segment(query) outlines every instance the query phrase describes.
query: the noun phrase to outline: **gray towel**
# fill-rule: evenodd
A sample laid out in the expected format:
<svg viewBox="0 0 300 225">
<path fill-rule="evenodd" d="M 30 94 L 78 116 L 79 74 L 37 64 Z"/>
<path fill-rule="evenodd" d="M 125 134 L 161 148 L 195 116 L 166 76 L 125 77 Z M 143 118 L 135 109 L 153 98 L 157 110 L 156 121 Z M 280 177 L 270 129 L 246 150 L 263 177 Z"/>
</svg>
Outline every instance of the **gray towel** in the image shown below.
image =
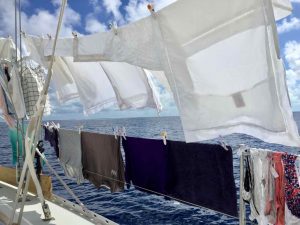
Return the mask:
<svg viewBox="0 0 300 225">
<path fill-rule="evenodd" d="M 79 132 L 77 131 L 67 130 L 63 129 L 59 129 L 59 156 L 60 162 L 62 166 L 64 169 L 66 176 L 70 178 L 75 178 L 77 181 L 77 183 L 81 183 L 84 180 L 82 172 L 82 159 L 81 140 L 81 136 Z"/>
<path fill-rule="evenodd" d="M 83 172 L 84 178 L 88 179 L 92 183 L 98 188 L 102 186 L 109 188 L 111 192 L 124 191 L 124 167 L 122 158 L 120 150 L 120 140 L 119 136 L 116 140 L 115 136 L 109 135 L 98 134 L 96 133 L 82 132 L 81 136 L 82 148 L 82 154 Z"/>
</svg>

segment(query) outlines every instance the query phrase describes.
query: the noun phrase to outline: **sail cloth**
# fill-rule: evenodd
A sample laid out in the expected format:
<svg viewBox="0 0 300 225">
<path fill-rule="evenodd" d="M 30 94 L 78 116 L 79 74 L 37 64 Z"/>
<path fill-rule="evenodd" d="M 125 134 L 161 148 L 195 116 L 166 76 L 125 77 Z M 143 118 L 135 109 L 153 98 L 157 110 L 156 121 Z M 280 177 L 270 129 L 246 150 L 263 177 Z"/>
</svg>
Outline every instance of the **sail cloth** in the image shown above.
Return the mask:
<svg viewBox="0 0 300 225">
<path fill-rule="evenodd" d="M 74 57 L 74 61 L 90 62 L 99 61 L 107 61 L 124 62 L 147 69 L 164 71 L 174 95 L 180 114 L 185 136 L 187 142 L 201 141 L 233 133 L 245 133 L 269 142 L 295 146 L 300 144 L 297 127 L 292 114 L 284 78 L 284 70 L 278 47 L 275 21 L 289 14 L 291 8 L 288 0 L 273 1 L 273 8 L 270 0 L 253 0 L 245 1 L 235 0 L 217 1 L 179 0 L 151 16 L 115 30 L 71 39 L 63 39 L 66 45 L 61 44 L 61 49 L 57 49 L 56 56 L 65 56 L 67 52 Z M 127 77 L 129 71 L 124 71 L 123 75 Z M 45 56 L 50 54 L 43 50 Z M 71 40 L 73 44 L 73 52 L 71 48 Z"/>
</svg>

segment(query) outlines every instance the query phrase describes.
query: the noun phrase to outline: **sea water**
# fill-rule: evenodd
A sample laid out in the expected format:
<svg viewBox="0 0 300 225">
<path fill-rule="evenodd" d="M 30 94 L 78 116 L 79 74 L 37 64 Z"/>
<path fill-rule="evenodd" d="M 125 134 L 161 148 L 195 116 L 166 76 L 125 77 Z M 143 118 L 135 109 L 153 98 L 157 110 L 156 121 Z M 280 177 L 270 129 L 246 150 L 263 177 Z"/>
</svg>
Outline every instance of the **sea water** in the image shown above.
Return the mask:
<svg viewBox="0 0 300 225">
<path fill-rule="evenodd" d="M 87 182 L 79 185 L 65 177 L 62 169 L 57 160 L 53 149 L 45 142 L 45 153 L 47 158 L 53 167 L 86 206 L 91 210 L 118 223 L 126 225 L 144 225 L 168 224 L 172 225 L 191 224 L 225 224 L 238 224 L 238 219 L 232 218 L 213 211 L 180 203 L 173 200 L 166 200 L 164 197 L 139 191 L 132 188 L 121 193 L 110 193 L 110 191 L 103 189 L 98 190 L 92 185 Z M 184 140 L 184 137 L 179 117 L 160 117 L 158 118 L 138 118 L 105 120 L 65 121 L 58 121 L 63 128 L 67 128 L 78 129 L 79 126 L 83 125 L 85 130 L 96 131 L 100 133 L 113 134 L 113 128 L 125 126 L 128 136 L 160 139 L 160 135 L 161 131 L 166 130 L 168 134 L 168 139 L 173 140 Z M 245 144 L 248 146 L 297 153 L 299 149 L 278 145 L 266 143 L 250 136 L 238 134 L 233 134 L 226 137 L 222 140 L 233 147 L 234 170 L 237 192 L 239 187 L 239 161 L 237 151 L 239 144 Z M 0 160 L 0 164 L 10 166 L 11 164 L 11 146 L 8 139 L 8 130 L 6 124 L 0 122 L 0 149 L 1 155 Z M 72 201 L 73 200 L 54 176 L 53 178 L 53 189 L 54 193 Z M 295 119 L 300 126 L 300 113 L 295 113 Z M 44 173 L 49 173 L 46 167 Z M 212 140 L 212 144 L 219 140 Z"/>
</svg>

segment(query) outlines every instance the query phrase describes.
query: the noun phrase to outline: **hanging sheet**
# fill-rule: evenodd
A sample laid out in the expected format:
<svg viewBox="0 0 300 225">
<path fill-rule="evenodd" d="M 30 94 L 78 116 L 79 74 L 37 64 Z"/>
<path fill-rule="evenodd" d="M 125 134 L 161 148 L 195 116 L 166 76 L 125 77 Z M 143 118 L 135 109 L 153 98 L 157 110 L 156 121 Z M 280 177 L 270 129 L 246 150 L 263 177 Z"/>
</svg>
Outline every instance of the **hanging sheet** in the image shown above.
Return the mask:
<svg viewBox="0 0 300 225">
<path fill-rule="evenodd" d="M 73 46 L 71 39 L 59 39 L 55 61 L 53 67 L 53 79 L 59 101 L 63 103 L 69 100 L 79 97 L 81 102 L 84 106 L 84 110 L 88 114 L 94 113 L 111 106 L 117 103 L 120 109 L 139 108 L 151 107 L 161 111 L 162 107 L 159 98 L 159 94 L 155 89 L 151 77 L 141 68 L 124 63 L 104 62 L 99 63 L 95 62 L 88 63 L 82 62 L 73 62 L 73 52 L 70 46 Z M 51 46 L 53 41 L 50 39 L 42 39 L 31 36 L 24 37 L 28 45 L 28 49 L 35 54 L 29 54 L 31 58 L 38 61 L 42 58 L 46 62 L 42 63 L 45 65 L 50 52 Z M 35 55 L 37 48 L 45 48 Z M 46 55 L 43 57 L 38 54 Z"/>
<path fill-rule="evenodd" d="M 234 0 L 230 1 L 210 1 L 208 7 L 206 2 L 193 0 L 187 1 L 179 1 L 159 13 L 158 17 L 168 54 L 171 70 L 167 75 L 170 80 L 174 79 L 174 83 L 170 82 L 179 107 L 186 140 L 187 142 L 199 141 L 233 133 L 245 133 L 259 138 L 265 141 L 290 145 L 299 145 L 298 131 L 289 106 L 287 92 L 283 78 L 282 62 L 277 59 L 276 50 L 277 43 L 274 39 L 272 27 L 275 18 L 270 18 L 272 8 L 267 3 L 268 1 L 253 0 L 244 2 Z M 200 27 L 196 21 L 201 21 Z M 180 11 L 181 17 L 176 16 Z"/>
<path fill-rule="evenodd" d="M 117 97 L 118 104 L 120 109 L 135 108 L 141 108 L 148 107 L 157 108 L 160 112 L 162 108 L 157 93 L 153 93 L 154 87 L 150 87 L 151 78 L 147 76 L 144 70 L 136 66 L 133 66 L 127 63 L 109 62 L 99 62 L 110 81 L 113 87 Z"/>
</svg>

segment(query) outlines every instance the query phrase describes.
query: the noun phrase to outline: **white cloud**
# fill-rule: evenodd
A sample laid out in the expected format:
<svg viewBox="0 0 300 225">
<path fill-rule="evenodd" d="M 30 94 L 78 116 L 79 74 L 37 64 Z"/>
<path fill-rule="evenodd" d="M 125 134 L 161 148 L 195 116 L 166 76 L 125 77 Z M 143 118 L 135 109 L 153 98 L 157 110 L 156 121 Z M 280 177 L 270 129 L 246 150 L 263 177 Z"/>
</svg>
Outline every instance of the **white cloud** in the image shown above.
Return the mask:
<svg viewBox="0 0 300 225">
<path fill-rule="evenodd" d="M 121 0 L 103 0 L 103 5 L 105 9 L 108 13 L 111 13 L 114 17 L 114 18 L 117 22 L 121 22 L 123 21 L 123 17 L 120 11 L 120 7 L 122 4 Z"/>
<path fill-rule="evenodd" d="M 98 21 L 97 19 L 93 18 L 87 18 L 86 21 L 85 27 L 85 31 L 89 33 L 96 33 L 101 32 L 106 30 L 106 26 Z"/>
<path fill-rule="evenodd" d="M 93 8 L 93 12 L 95 13 L 99 13 L 102 9 L 101 5 L 100 0 L 89 0 L 89 6 L 90 4 Z"/>
<path fill-rule="evenodd" d="M 300 0 L 291 0 L 292 3 L 300 3 Z"/>
<path fill-rule="evenodd" d="M 126 14 L 125 19 L 129 22 L 135 21 L 144 17 L 149 16 L 150 13 L 149 12 L 147 8 L 147 6 L 149 3 L 153 4 L 156 11 L 157 11 L 166 6 L 176 1 L 177 0 L 149 0 L 151 1 L 145 0 L 130 0 L 125 8 Z"/>
<path fill-rule="evenodd" d="M 35 10 L 35 13 L 31 15 L 27 15 L 26 13 L 22 12 L 22 30 L 28 33 L 36 35 L 44 35 L 50 33 L 53 37 L 55 34 L 57 25 L 59 10 L 59 1 L 55 0 L 51 0 L 56 9 L 54 14 L 46 10 L 39 9 Z M 15 24 L 14 17 L 14 8 L 13 1 L 0 0 L 0 9 L 1 7 L 0 16 L 0 36 L 12 35 L 13 37 Z M 80 23 L 81 19 L 80 15 L 68 6 L 65 10 L 64 18 L 62 26 L 60 33 L 61 36 L 71 36 L 72 31 L 74 30 L 74 26 Z M 27 3 L 27 7 L 31 3 Z"/>
<path fill-rule="evenodd" d="M 85 20 L 85 26 L 84 28 L 87 33 L 95 33 L 99 32 L 104 31 L 107 29 L 106 25 L 102 23 L 97 19 L 97 15 L 103 10 L 102 6 L 100 2 L 102 0 L 89 0 L 89 5 L 93 6 L 92 7 L 92 12 L 86 15 Z"/>
<path fill-rule="evenodd" d="M 289 69 L 286 71 L 287 75 L 287 83 L 290 97 L 293 108 L 297 110 L 300 110 L 300 42 L 292 41 L 289 42 L 285 44 L 284 52 L 285 58 L 288 64 Z"/>
<path fill-rule="evenodd" d="M 278 33 L 280 33 L 280 34 L 288 32 L 294 30 L 300 29 L 300 19 L 296 17 L 292 17 L 290 20 L 284 19 L 277 27 Z"/>
<path fill-rule="evenodd" d="M 294 41 L 290 41 L 285 44 L 284 54 L 290 68 L 299 72 L 300 72 L 300 42 Z"/>
</svg>

